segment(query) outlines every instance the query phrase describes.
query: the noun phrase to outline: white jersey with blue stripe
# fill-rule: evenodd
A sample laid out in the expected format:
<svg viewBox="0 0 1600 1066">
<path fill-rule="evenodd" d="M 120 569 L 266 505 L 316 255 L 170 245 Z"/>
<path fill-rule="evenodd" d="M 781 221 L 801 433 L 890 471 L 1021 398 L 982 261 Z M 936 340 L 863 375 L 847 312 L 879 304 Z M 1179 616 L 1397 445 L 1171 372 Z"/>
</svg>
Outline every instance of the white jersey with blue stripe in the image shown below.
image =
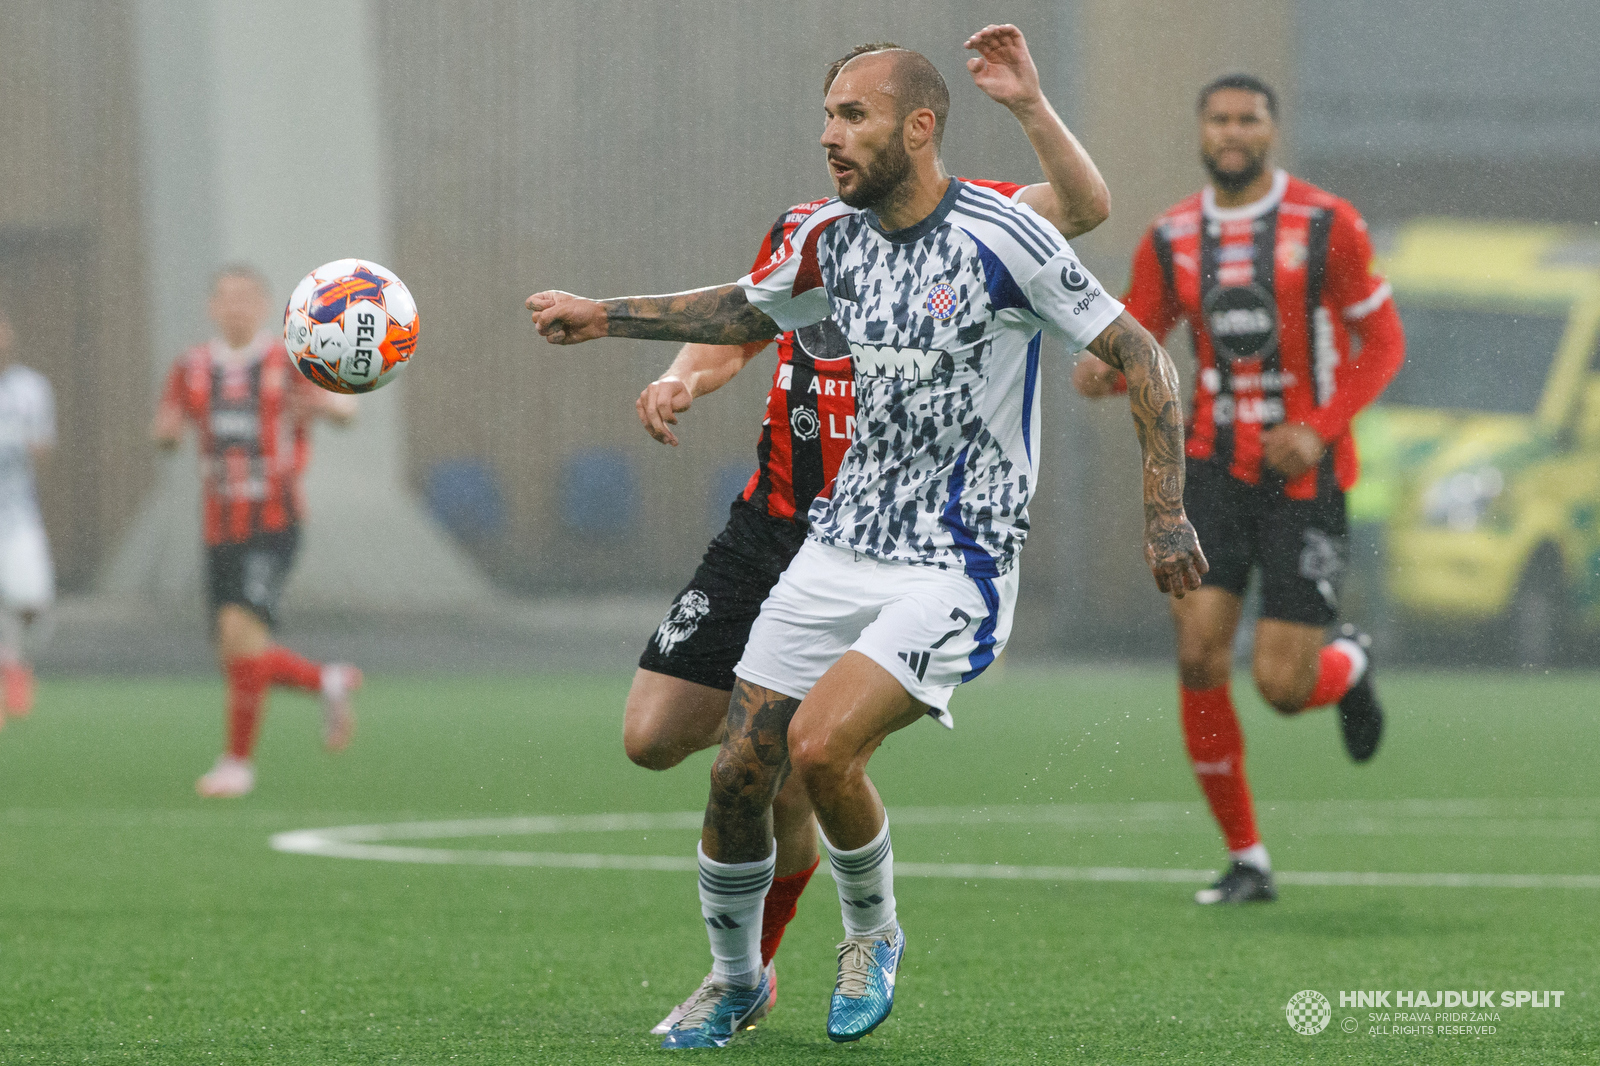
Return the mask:
<svg viewBox="0 0 1600 1066">
<path fill-rule="evenodd" d="M 879 559 L 960 569 L 980 578 L 1010 571 L 1028 530 L 1027 504 L 1036 486 L 1038 465 L 1040 329 L 1045 326 L 1061 334 L 1074 351 L 1087 347 L 1124 309 L 1081 264 L 1057 231 L 1030 209 L 986 188 L 952 180 L 936 211 L 906 231 L 884 232 L 873 215 L 833 201 L 814 212 L 768 261 L 740 282 L 750 302 L 787 330 L 833 317 L 851 346 L 856 383 L 856 428 L 830 496 L 819 496 L 810 509 L 811 537 Z"/>
</svg>

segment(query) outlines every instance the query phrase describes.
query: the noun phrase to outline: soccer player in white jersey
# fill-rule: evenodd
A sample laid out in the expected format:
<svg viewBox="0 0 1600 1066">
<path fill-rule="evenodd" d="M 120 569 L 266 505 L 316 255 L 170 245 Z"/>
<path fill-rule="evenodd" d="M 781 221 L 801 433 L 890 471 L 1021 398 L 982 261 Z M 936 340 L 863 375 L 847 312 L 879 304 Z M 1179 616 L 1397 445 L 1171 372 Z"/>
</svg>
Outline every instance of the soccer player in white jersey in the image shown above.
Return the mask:
<svg viewBox="0 0 1600 1066">
<path fill-rule="evenodd" d="M 864 767 L 886 736 L 930 714 L 948 726 L 951 692 L 990 664 L 1008 638 L 1037 462 L 1039 331 L 1046 326 L 1124 372 L 1144 459 L 1145 553 L 1162 591 L 1179 595 L 1198 586 L 1206 565 L 1182 506 L 1183 434 L 1176 373 L 1162 348 L 1085 270 L 1065 242 L 1029 209 L 948 178 L 939 156 L 949 94 L 933 64 L 916 52 L 898 50 L 868 53 L 845 65 L 826 96 L 823 144 L 839 199 L 810 215 L 766 264 L 737 283 L 673 295 L 592 301 L 552 290 L 528 298 L 538 331 L 554 344 L 613 336 L 729 344 L 758 340 L 832 316 L 852 348 L 858 421 L 831 497 L 814 503 L 808 539 L 763 606 L 739 665 L 724 742 L 715 761 L 699 852 L 701 912 L 711 940 L 713 979 L 700 1002 L 663 1039 L 666 1048 L 723 1046 L 766 997 L 759 953 L 762 901 L 774 873 L 771 800 L 790 770 L 801 777 L 826 840 L 846 931 L 826 1031 L 836 1041 L 858 1040 L 888 1016 L 905 939 L 895 909 L 892 849 L 884 807 Z"/>
<path fill-rule="evenodd" d="M 0 310 L 0 681 L 3 688 L 3 714 L 20 718 L 31 710 L 34 697 L 33 673 L 24 655 L 24 638 L 43 631 L 54 599 L 54 571 L 35 490 L 35 466 L 55 446 L 56 434 L 53 392 L 46 377 L 14 361 L 15 336 L 6 314 Z"/>
</svg>

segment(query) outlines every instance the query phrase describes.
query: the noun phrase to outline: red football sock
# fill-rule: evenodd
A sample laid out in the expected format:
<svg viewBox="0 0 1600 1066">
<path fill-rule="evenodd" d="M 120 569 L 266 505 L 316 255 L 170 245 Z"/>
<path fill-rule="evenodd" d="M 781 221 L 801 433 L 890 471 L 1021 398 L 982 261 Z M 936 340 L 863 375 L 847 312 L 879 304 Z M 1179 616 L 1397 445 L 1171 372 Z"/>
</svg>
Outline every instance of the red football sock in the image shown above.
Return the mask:
<svg viewBox="0 0 1600 1066">
<path fill-rule="evenodd" d="M 1317 679 L 1306 704 L 1307 709 L 1335 703 L 1348 692 L 1355 665 L 1347 651 L 1339 646 L 1340 642 L 1336 641 L 1323 647 L 1320 653 Z"/>
<path fill-rule="evenodd" d="M 269 681 L 268 674 L 260 656 L 241 656 L 230 660 L 226 667 L 228 724 L 228 754 L 235 759 L 248 760 L 251 756 L 258 731 L 260 715 Z"/>
<path fill-rule="evenodd" d="M 820 863 L 820 856 L 809 868 L 784 877 L 775 877 L 765 898 L 760 945 L 762 967 L 766 966 L 776 954 L 787 926 L 796 913 L 798 899 Z"/>
<path fill-rule="evenodd" d="M 1254 816 L 1252 799 L 1244 771 L 1244 743 L 1227 684 L 1213 689 L 1195 690 L 1180 687 L 1181 719 L 1187 748 L 1198 781 L 1231 851 L 1243 850 L 1260 842 Z"/>
<path fill-rule="evenodd" d="M 273 645 L 258 657 L 268 675 L 269 684 L 293 687 L 313 692 L 321 691 L 322 665 L 298 655 L 283 646 Z"/>
</svg>

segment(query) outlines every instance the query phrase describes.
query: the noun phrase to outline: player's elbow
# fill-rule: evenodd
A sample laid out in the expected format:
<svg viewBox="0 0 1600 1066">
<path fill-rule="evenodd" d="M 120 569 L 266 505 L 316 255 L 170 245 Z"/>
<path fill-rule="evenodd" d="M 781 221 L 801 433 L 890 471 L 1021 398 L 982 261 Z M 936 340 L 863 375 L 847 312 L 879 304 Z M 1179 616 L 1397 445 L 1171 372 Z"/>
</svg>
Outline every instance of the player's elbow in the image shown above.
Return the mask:
<svg viewBox="0 0 1600 1066">
<path fill-rule="evenodd" d="M 1084 202 L 1073 219 L 1074 236 L 1085 234 L 1095 229 L 1108 220 L 1111 213 L 1111 203 L 1109 190 L 1102 184 L 1096 192 Z"/>
</svg>

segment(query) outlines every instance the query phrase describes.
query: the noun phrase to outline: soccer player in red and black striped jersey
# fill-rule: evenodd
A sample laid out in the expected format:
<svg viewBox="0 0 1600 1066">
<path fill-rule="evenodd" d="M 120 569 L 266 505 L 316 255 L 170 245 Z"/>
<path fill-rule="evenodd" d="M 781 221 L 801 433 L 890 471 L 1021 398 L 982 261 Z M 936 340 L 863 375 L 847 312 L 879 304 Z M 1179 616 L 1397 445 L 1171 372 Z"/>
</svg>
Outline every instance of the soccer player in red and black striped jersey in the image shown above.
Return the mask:
<svg viewBox="0 0 1600 1066">
<path fill-rule="evenodd" d="M 663 770 L 722 740 L 734 672 L 762 602 L 805 540 L 811 501 L 827 494 L 853 435 L 855 395 L 850 351 L 837 325 L 826 320 L 776 338 L 778 357 L 757 447 L 757 469 L 731 508 L 728 526 L 713 539 L 690 584 L 679 594 L 643 653 L 627 702 L 624 736 L 628 756 L 640 766 Z M 1095 228 L 1109 213 L 1109 195 L 1096 166 L 1046 101 L 1023 36 L 1014 26 L 989 26 L 966 43 L 977 54 L 968 64 L 976 84 L 1017 116 L 1034 147 L 1049 182 L 1028 186 L 999 182 L 976 182 L 1027 204 L 1070 238 Z M 778 862 L 762 915 L 761 961 L 768 969 L 800 894 L 818 863 L 816 823 L 797 774 L 789 779 L 772 807 Z M 640 393 L 639 419 L 657 441 L 677 445 L 672 427 L 695 399 L 726 384 L 770 341 L 740 346 L 685 344 L 669 370 Z M 786 211 L 763 237 L 755 262 L 762 265 L 825 200 L 817 200 Z M 844 63 L 858 55 L 898 47 L 881 43 L 861 46 L 832 65 L 824 82 L 825 93 Z M 680 1018 L 687 1001 L 653 1030 L 664 1033 Z"/>
<path fill-rule="evenodd" d="M 1350 203 L 1269 165 L 1276 136 L 1276 101 L 1269 86 L 1249 75 L 1230 75 L 1208 85 L 1198 98 L 1202 155 L 1211 185 L 1165 212 L 1148 231 L 1135 253 L 1127 310 L 1160 339 L 1182 320 L 1192 329 L 1199 371 L 1188 425 L 1185 506 L 1211 564 L 1198 591 L 1171 602 L 1177 630 L 1182 724 L 1194 771 L 1227 840 L 1231 867 L 1216 884 L 1196 895 L 1201 904 L 1275 899 L 1268 855 L 1256 826 L 1243 764 L 1243 740 L 1229 692 L 1232 648 L 1249 573 L 1259 568 L 1263 606 L 1254 639 L 1254 677 L 1262 697 L 1282 715 L 1337 704 L 1346 748 L 1357 763 L 1372 758 L 1384 723 L 1375 693 L 1366 637 L 1347 624 L 1331 643 L 1325 633 L 1338 617 L 1338 589 L 1346 552 L 1345 496 L 1359 473 L 1350 419 L 1380 394 L 1403 362 L 1404 338 L 1388 285 L 1373 272 L 1366 225 Z M 1120 375 L 1090 355 L 1075 368 L 1074 382 L 1085 395 L 1102 396 L 1121 388 Z"/>
<path fill-rule="evenodd" d="M 344 664 L 318 664 L 272 641 L 276 607 L 296 552 L 303 509 L 300 481 L 309 459 L 311 422 L 320 418 L 344 425 L 354 416 L 354 398 L 326 392 L 305 380 L 293 367 L 279 337 L 263 327 L 270 311 L 265 280 L 253 267 L 234 264 L 217 273 L 209 307 L 218 337 L 187 352 L 173 364 L 151 432 L 162 447 L 177 447 L 189 423 L 196 429 L 201 468 L 208 588 L 219 661 L 227 683 L 227 747 L 215 766 L 197 782 L 197 792 L 208 797 L 238 797 L 252 790 L 255 778 L 251 757 L 268 688 L 281 685 L 321 695 L 325 743 L 330 750 L 343 750 L 354 729 L 349 696 L 362 682 L 359 670 Z"/>
</svg>

